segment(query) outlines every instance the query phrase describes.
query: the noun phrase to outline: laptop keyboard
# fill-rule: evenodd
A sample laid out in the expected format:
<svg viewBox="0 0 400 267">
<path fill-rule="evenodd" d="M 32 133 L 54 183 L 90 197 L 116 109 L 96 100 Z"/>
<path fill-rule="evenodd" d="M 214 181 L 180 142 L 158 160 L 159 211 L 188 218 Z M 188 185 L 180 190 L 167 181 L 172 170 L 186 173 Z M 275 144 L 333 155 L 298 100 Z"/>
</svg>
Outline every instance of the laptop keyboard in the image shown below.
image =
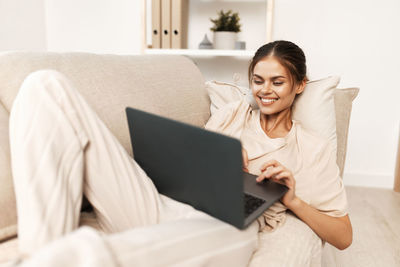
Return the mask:
<svg viewBox="0 0 400 267">
<path fill-rule="evenodd" d="M 246 217 L 247 217 L 251 214 L 259 207 L 266 202 L 265 201 L 265 200 L 258 198 L 248 194 L 244 193 L 245 218 Z"/>
</svg>

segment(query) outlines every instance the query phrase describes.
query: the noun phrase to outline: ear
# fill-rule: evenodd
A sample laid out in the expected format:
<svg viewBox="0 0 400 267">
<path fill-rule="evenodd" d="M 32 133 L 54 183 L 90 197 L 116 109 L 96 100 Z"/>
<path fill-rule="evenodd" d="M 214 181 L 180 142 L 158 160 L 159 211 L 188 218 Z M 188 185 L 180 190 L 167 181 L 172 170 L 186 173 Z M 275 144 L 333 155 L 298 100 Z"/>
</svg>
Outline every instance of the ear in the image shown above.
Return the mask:
<svg viewBox="0 0 400 267">
<path fill-rule="evenodd" d="M 306 79 L 305 79 L 300 83 L 299 84 L 296 89 L 296 94 L 299 94 L 303 92 L 305 88 L 306 84 Z"/>
</svg>

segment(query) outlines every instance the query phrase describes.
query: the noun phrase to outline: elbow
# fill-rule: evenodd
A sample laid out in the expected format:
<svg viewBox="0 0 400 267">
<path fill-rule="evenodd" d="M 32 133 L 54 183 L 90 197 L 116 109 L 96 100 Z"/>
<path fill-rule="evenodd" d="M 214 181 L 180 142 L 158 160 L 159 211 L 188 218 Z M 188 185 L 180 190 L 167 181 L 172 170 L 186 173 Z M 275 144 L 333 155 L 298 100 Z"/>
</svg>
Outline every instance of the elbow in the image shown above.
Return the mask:
<svg viewBox="0 0 400 267">
<path fill-rule="evenodd" d="M 337 245 L 335 245 L 336 248 L 340 250 L 344 250 L 348 248 L 352 243 L 353 239 L 353 235 L 352 226 L 349 218 L 348 215 L 339 219 L 343 222 L 341 229 L 341 230 L 340 238 L 336 240 L 338 240 Z"/>
<path fill-rule="evenodd" d="M 348 248 L 352 243 L 352 237 L 351 237 L 347 240 L 346 240 L 337 246 L 338 249 L 340 250 L 344 250 Z"/>
<path fill-rule="evenodd" d="M 342 238 L 341 242 L 336 247 L 340 250 L 344 250 L 348 248 L 352 244 L 353 238 L 352 230 L 351 225 L 348 230 L 346 235 Z"/>
<path fill-rule="evenodd" d="M 352 235 L 351 235 L 347 237 L 336 241 L 337 242 L 327 242 L 329 243 L 336 248 L 340 250 L 344 250 L 348 248 L 352 243 Z"/>
</svg>

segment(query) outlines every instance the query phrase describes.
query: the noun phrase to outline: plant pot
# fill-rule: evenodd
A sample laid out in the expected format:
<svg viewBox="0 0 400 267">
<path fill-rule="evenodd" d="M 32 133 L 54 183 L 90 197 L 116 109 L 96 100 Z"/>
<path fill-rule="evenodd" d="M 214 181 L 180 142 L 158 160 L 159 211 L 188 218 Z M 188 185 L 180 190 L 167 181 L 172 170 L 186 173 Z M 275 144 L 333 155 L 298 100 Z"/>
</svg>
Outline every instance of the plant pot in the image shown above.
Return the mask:
<svg viewBox="0 0 400 267">
<path fill-rule="evenodd" d="M 237 34 L 236 32 L 222 31 L 215 31 L 213 37 L 213 43 L 214 49 L 235 49 L 235 42 L 237 38 Z"/>
</svg>

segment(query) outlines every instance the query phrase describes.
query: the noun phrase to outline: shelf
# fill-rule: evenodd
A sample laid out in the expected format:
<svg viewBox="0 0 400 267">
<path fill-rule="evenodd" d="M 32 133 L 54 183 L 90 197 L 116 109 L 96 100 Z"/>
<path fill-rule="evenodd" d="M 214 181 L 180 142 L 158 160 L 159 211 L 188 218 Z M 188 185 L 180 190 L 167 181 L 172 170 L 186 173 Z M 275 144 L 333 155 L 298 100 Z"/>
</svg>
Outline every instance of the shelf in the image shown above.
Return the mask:
<svg viewBox="0 0 400 267">
<path fill-rule="evenodd" d="M 183 55 L 195 58 L 208 58 L 212 60 L 217 57 L 238 57 L 246 59 L 252 58 L 255 53 L 255 49 L 261 45 L 272 41 L 272 29 L 274 0 L 186 0 L 190 2 L 187 13 L 188 18 L 187 31 L 187 41 L 183 47 L 189 47 L 192 49 L 148 49 L 152 44 L 152 0 L 143 0 L 143 13 L 145 14 L 143 24 L 143 41 L 141 51 L 143 54 L 164 55 Z M 238 38 L 241 40 L 246 40 L 246 46 L 249 50 L 216 50 L 197 49 L 202 37 L 207 33 L 210 37 L 209 17 L 223 7 L 231 7 L 230 3 L 237 5 L 237 11 L 242 13 L 241 17 L 246 26 L 243 26 L 242 32 Z M 247 3 L 264 3 L 261 5 L 254 5 L 250 8 Z M 259 28 L 265 29 L 265 38 L 264 33 L 260 32 Z M 210 3 L 210 5 L 201 3 Z"/>
<path fill-rule="evenodd" d="M 145 49 L 145 54 L 166 55 L 184 55 L 196 57 L 200 57 L 221 56 L 229 56 L 244 57 L 248 57 L 250 58 L 254 56 L 255 52 L 256 51 L 250 50 L 226 50 L 206 49 Z"/>
<path fill-rule="evenodd" d="M 253 3 L 251 2 L 258 3 L 267 1 L 265 0 L 245 0 L 247 1 L 239 0 L 199 0 L 202 2 L 214 2 L 212 3 L 219 2 L 224 2 L 228 3 L 241 2 L 248 2 Z"/>
</svg>

